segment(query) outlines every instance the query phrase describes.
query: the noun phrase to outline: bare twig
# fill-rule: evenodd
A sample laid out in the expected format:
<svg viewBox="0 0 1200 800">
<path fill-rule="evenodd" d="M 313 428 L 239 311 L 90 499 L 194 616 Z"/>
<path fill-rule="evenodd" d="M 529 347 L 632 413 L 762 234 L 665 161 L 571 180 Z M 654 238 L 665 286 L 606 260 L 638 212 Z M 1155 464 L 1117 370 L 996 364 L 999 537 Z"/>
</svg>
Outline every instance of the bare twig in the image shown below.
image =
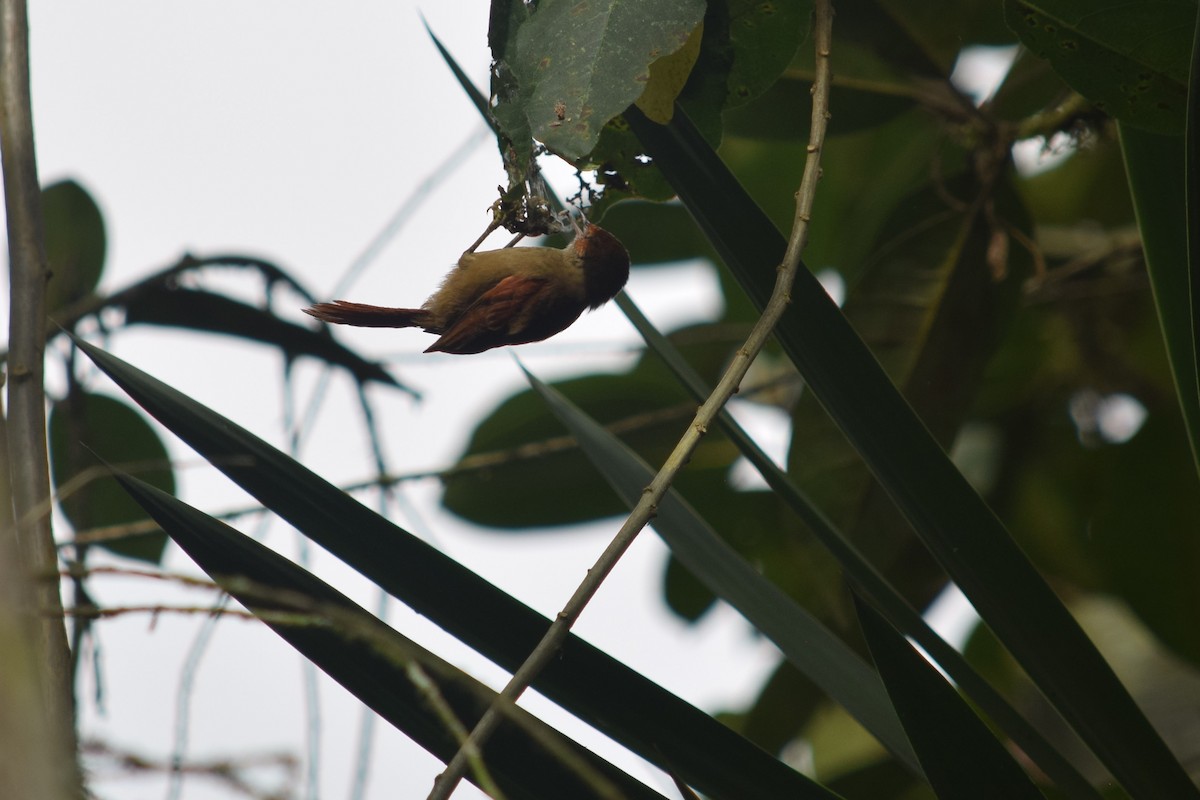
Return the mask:
<svg viewBox="0 0 1200 800">
<path fill-rule="evenodd" d="M 228 617 L 245 621 L 261 621 L 277 624 L 298 627 L 315 622 L 310 617 L 288 612 L 264 612 L 260 614 L 224 607 L 215 607 L 210 604 L 199 606 L 192 606 L 161 604 L 110 606 L 91 606 L 83 605 L 67 607 L 63 613 L 70 617 L 90 619 L 108 619 L 135 614 L 149 614 L 153 619 L 152 628 L 160 615 L 173 614 L 184 616 L 210 616 L 223 618 Z"/>
<path fill-rule="evenodd" d="M 504 794 L 491 776 L 483 761 L 481 753 L 467 744 L 469 732 L 461 722 L 434 682 L 429 677 L 416 661 L 406 664 L 406 674 L 409 680 L 423 696 L 441 722 L 467 750 L 468 766 L 482 790 L 495 800 L 504 800 Z"/>
<path fill-rule="evenodd" d="M 33 134 L 29 76 L 27 10 L 24 0 L 0 0 L 0 131 L 9 250 L 10 290 L 10 355 L 8 365 L 8 444 L 12 505 L 17 523 L 0 535 L 15 537 L 13 551 L 19 559 L 19 569 L 32 576 L 54 573 L 57 558 L 49 519 L 29 512 L 40 507 L 50 495 L 47 455 L 43 378 L 45 291 L 48 277 Z M 36 621 L 35 651 L 42 665 L 43 708 L 52 729 L 49 745 L 74 764 L 75 743 L 70 683 L 70 661 L 65 626 L 61 615 L 47 614 Z M 41 611 L 62 610 L 57 580 L 32 582 L 31 606 Z M 74 775 L 73 786 L 64 788 L 63 796 L 83 795 L 76 770 L 60 769 L 64 775 Z"/>
<path fill-rule="evenodd" d="M 296 758 L 289 753 L 239 754 L 233 757 L 181 763 L 117 747 L 101 740 L 93 739 L 83 743 L 84 753 L 97 763 L 90 770 L 93 780 L 98 779 L 159 773 L 164 774 L 179 771 L 195 776 L 210 778 L 237 794 L 259 800 L 282 800 L 293 796 L 292 786 L 296 783 L 299 766 Z M 260 774 L 264 768 L 276 768 L 280 773 L 280 786 L 273 790 L 260 789 L 251 783 L 247 773 Z"/>
<path fill-rule="evenodd" d="M 830 65 L 832 10 L 830 0 L 816 0 L 815 11 L 816 78 L 813 87 L 813 107 L 808 155 L 797 199 L 797 206 L 791 238 L 771 297 L 755 327 L 706 402 L 701 407 L 687 431 L 643 494 L 637 506 L 552 624 L 543 639 L 505 686 L 497 699 L 514 703 L 542 669 L 555 658 L 575 621 L 641 529 L 650 521 L 659 503 L 713 421 L 733 394 L 790 302 L 790 293 L 806 241 L 813 202 L 820 171 L 820 160 L 829 114 Z M 502 718 L 496 706 L 489 709 L 436 781 L 428 800 L 447 800 L 463 777 L 471 750 L 481 748 Z"/>
<path fill-rule="evenodd" d="M 222 591 L 219 586 L 209 578 L 183 574 L 156 569 L 145 569 L 118 567 L 88 566 L 81 564 L 73 564 L 69 569 L 61 571 L 62 576 L 75 578 L 103 576 L 136 577 L 175 583 L 190 588 L 196 588 L 217 591 Z"/>
</svg>

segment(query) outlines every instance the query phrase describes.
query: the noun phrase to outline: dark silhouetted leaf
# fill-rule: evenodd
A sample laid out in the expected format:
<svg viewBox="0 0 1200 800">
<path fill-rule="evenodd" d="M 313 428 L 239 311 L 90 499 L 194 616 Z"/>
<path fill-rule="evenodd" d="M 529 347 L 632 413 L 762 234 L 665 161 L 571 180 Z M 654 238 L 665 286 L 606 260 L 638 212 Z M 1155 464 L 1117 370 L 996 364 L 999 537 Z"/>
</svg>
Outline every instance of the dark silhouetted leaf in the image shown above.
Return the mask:
<svg viewBox="0 0 1200 800">
<path fill-rule="evenodd" d="M 106 232 L 100 209 L 86 190 L 74 181 L 67 180 L 51 185 L 42 191 L 42 206 L 45 229 L 47 260 L 51 275 L 47 288 L 46 310 L 52 313 L 91 294 L 98 284 L 105 264 L 106 248 Z"/>
<path fill-rule="evenodd" d="M 402 601 L 510 672 L 516 670 L 542 637 L 550 622 L 422 541 L 379 516 L 280 451 L 184 395 L 93 346 L 80 342 L 79 347 L 141 405 L 244 489 L 306 535 Z M 706 715 L 575 636 L 569 636 L 556 660 L 534 680 L 533 687 L 650 761 L 663 765 L 709 796 L 726 800 L 772 800 L 777 797 L 829 798 L 831 794 Z"/>
<path fill-rule="evenodd" d="M 1200 473 L 1200 379 L 1197 374 L 1197 355 L 1193 343 L 1200 321 L 1194 315 L 1200 286 L 1194 285 L 1185 266 L 1200 251 L 1200 231 L 1188 230 L 1187 203 L 1200 203 L 1200 198 L 1185 198 L 1185 175 L 1198 165 L 1185 163 L 1184 137 L 1158 135 L 1122 125 L 1121 145 L 1128 171 L 1130 191 L 1134 202 L 1149 276 L 1154 289 L 1154 299 L 1183 415 L 1186 422 L 1193 455 Z"/>
<path fill-rule="evenodd" d="M 531 389 L 506 399 L 478 425 L 461 458 L 459 468 L 483 457 L 494 459 L 494 466 L 450 473 L 445 479 L 444 506 L 455 513 L 478 524 L 517 529 L 538 526 L 569 524 L 621 513 L 625 506 L 604 486 L 573 440 L 563 435 L 562 426 L 546 414 L 544 404 Z M 694 410 L 694 405 L 670 376 L 636 370 L 624 375 L 600 375 L 563 381 L 555 387 L 604 422 L 617 425 L 623 438 L 649 461 L 660 460 L 670 451 Z M 711 437 L 699 449 L 692 463 L 697 472 L 713 468 L 723 475 L 737 454 L 721 437 Z"/>
<path fill-rule="evenodd" d="M 944 678 L 866 603 L 856 601 L 858 616 L 873 657 L 911 742 L 925 768 L 926 776 L 938 797 L 989 800 L 1007 800 L 1014 799 L 1043 800 L 1043 796 L 996 738 Z"/>
<path fill-rule="evenodd" d="M 307 355 L 348 370 L 361 382 L 374 381 L 404 389 L 380 364 L 366 360 L 339 344 L 326 332 L 319 332 L 283 320 L 264 309 L 207 291 L 184 288 L 159 282 L 143 287 L 123 301 L 127 324 L 152 324 L 218 333 L 276 346 L 288 359 Z"/>
<path fill-rule="evenodd" d="M 165 492 L 174 492 L 175 481 L 168 454 L 157 433 L 140 414 L 124 402 L 108 396 L 78 392 L 54 404 L 49 417 L 49 442 L 53 479 L 61 510 L 76 531 L 131 523 L 146 519 L 145 512 L 122 491 L 102 467 L 96 453 Z M 160 562 L 167 541 L 162 532 L 156 531 L 104 542 L 100 546 L 120 555 L 156 564 Z"/>
<path fill-rule="evenodd" d="M 813 275 L 801 267 L 788 306 L 775 333 L 808 384 L 906 516 L 928 548 L 1041 687 L 1128 789 L 1152 796 L 1198 796 L 1189 777 L 1049 586 L 1011 539 L 1004 526 L 955 467 L 905 401 Z M 786 242 L 684 115 L 677 113 L 669 126 L 658 126 L 631 109 L 626 118 L 741 284 L 760 308 L 766 304 L 786 247 Z"/>
<path fill-rule="evenodd" d="M 494 691 L 387 626 L 344 595 L 254 540 L 147 484 L 119 475 L 121 484 L 224 589 L 263 620 L 285 640 L 355 696 L 442 761 L 447 763 L 460 746 L 456 736 L 431 707 L 428 691 L 417 687 L 408 669 L 418 667 L 461 725 L 472 728 L 496 696 Z M 516 710 L 521 722 L 503 721 L 481 751 L 489 771 L 510 796 L 529 798 L 658 798 L 662 796 L 522 710 Z M 592 774 L 581 773 L 573 761 L 585 764 Z M 294 625 L 278 615 L 297 615 Z"/>
<path fill-rule="evenodd" d="M 731 549 L 674 489 L 667 490 L 655 509 L 654 528 L 688 569 L 779 646 L 786 657 L 866 727 L 897 758 L 915 769 L 912 751 L 898 729 L 891 707 L 880 703 L 878 678 L 865 668 L 862 659 L 812 615 L 790 599 Z M 579 441 L 589 459 L 630 509 L 637 505 L 655 472 L 626 446 L 559 394 L 527 372 L 527 376 L 537 393 Z"/>
</svg>

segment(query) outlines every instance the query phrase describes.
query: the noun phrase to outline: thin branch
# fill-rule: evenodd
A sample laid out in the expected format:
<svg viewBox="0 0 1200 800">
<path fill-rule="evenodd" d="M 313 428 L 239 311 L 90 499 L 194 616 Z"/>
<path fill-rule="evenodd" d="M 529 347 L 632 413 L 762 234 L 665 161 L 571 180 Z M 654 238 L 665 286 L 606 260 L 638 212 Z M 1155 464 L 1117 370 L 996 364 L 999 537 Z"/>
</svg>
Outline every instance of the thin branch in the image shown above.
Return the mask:
<svg viewBox="0 0 1200 800">
<path fill-rule="evenodd" d="M 229 617 L 246 621 L 260 621 L 297 627 L 314 623 L 311 617 L 285 612 L 265 612 L 257 614 L 237 609 L 223 608 L 216 609 L 210 604 L 194 606 L 159 604 L 112 606 L 97 606 L 83 605 L 64 608 L 64 614 L 70 617 L 99 620 L 119 617 L 134 614 L 149 614 L 154 618 L 153 627 L 158 617 L 164 614 L 177 614 L 183 616 L 198 616 Z"/>
<path fill-rule="evenodd" d="M 25 0 L 0 0 L 0 134 L 9 248 L 10 312 L 8 379 L 9 422 L 8 427 L 9 469 L 15 525 L 1 535 L 14 536 L 21 569 L 31 576 L 54 574 L 57 558 L 49 518 L 28 515 L 50 496 L 43 380 L 45 293 L 48 274 L 33 135 L 28 56 L 28 21 Z M 57 614 L 42 617 L 37 623 L 37 650 L 43 671 L 43 707 L 54 733 L 47 744 L 74 763 L 75 741 L 70 680 L 70 659 L 64 620 Z M 44 610 L 61 610 L 58 581 L 35 581 L 32 607 Z M 83 795 L 80 784 L 65 789 L 65 795 Z M 63 769 L 63 774 L 79 777 L 76 769 Z"/>
<path fill-rule="evenodd" d="M 177 584 L 187 589 L 199 589 L 212 592 L 224 592 L 222 588 L 207 576 L 198 576 L 158 569 L 146 569 L 122 567 L 89 566 L 74 561 L 69 568 L 60 571 L 60 576 L 75 579 L 93 578 L 108 576 L 140 578 Z M 210 604 L 207 608 L 209 613 L 216 617 L 226 612 L 225 608 Z M 88 616 L 65 608 L 64 613 L 80 616 Z"/>
<path fill-rule="evenodd" d="M 1012 137 L 1016 142 L 1037 137 L 1042 137 L 1048 140 L 1057 133 L 1070 131 L 1080 120 L 1096 113 L 1095 107 L 1086 98 L 1072 92 L 1065 100 L 1054 107 L 1040 111 L 1020 121 L 1013 132 Z"/>
<path fill-rule="evenodd" d="M 235 757 L 195 761 L 180 764 L 117 747 L 101 740 L 93 739 L 83 743 L 84 754 L 101 763 L 92 766 L 90 770 L 93 781 L 150 774 L 182 771 L 194 776 L 213 779 L 229 790 L 257 800 L 280 800 L 294 796 L 291 786 L 295 784 L 299 766 L 295 757 L 289 753 L 248 755 L 240 754 Z M 249 780 L 248 773 L 259 776 L 265 768 L 277 768 L 281 773 L 281 786 L 273 791 L 255 787 Z"/>
<path fill-rule="evenodd" d="M 532 681 L 556 656 L 576 620 L 629 545 L 654 515 L 658 504 L 719 413 L 734 393 L 790 302 L 790 293 L 806 242 L 816 188 L 820 175 L 820 158 L 829 116 L 830 66 L 832 11 L 830 0 L 816 0 L 815 11 L 816 78 L 814 82 L 811 130 L 806 163 L 797 197 L 797 206 L 791 237 L 772 295 L 754 329 L 674 450 L 643 494 L 637 506 L 547 631 L 546 635 L 500 693 L 498 701 L 515 702 Z M 481 749 L 501 720 L 501 714 L 494 704 L 479 721 L 474 730 L 436 781 L 428 800 L 447 800 L 463 776 L 471 749 Z"/>
<path fill-rule="evenodd" d="M 413 661 L 406 665 L 405 671 L 409 680 L 423 696 L 440 721 L 453 735 L 467 751 L 468 766 L 478 785 L 484 792 L 495 800 L 504 800 L 505 796 L 499 786 L 491 776 L 482 758 L 482 753 L 467 743 L 469 732 L 458 718 L 453 709 L 442 695 L 438 688 L 417 662 Z"/>
</svg>

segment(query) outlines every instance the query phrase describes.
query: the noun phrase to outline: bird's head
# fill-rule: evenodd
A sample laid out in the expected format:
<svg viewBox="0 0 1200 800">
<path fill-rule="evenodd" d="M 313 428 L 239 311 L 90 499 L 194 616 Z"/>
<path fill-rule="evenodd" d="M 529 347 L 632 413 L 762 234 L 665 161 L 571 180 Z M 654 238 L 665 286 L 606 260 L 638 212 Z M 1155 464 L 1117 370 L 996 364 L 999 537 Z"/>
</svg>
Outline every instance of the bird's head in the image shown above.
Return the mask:
<svg viewBox="0 0 1200 800">
<path fill-rule="evenodd" d="M 613 298 L 627 282 L 630 266 L 630 258 L 625 248 L 614 235 L 594 224 L 586 222 L 570 246 L 577 257 L 584 272 L 585 293 L 588 306 L 594 310 Z"/>
</svg>

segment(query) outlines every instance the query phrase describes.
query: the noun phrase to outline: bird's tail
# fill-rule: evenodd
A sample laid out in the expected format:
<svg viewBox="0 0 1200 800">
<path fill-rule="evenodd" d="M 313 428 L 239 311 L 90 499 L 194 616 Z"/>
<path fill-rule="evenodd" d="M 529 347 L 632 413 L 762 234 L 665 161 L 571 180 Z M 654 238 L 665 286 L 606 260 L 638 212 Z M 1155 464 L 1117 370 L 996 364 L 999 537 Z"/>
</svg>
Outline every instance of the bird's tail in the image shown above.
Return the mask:
<svg viewBox="0 0 1200 800">
<path fill-rule="evenodd" d="M 430 312 L 424 309 L 392 308 L 337 300 L 331 303 L 318 303 L 304 309 L 304 312 L 324 322 L 363 327 L 426 327 L 432 323 Z"/>
</svg>

